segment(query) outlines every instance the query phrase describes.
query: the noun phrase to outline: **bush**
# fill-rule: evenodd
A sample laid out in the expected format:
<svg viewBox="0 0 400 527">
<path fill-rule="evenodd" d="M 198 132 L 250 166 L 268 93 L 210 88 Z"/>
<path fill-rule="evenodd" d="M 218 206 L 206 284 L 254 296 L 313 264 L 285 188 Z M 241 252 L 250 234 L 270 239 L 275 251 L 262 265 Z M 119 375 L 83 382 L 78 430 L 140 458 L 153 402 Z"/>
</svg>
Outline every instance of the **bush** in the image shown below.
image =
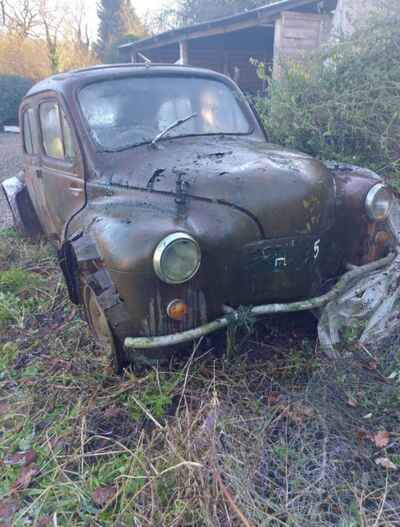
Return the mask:
<svg viewBox="0 0 400 527">
<path fill-rule="evenodd" d="M 283 63 L 281 80 L 271 80 L 268 96 L 257 99 L 257 106 L 270 137 L 271 141 L 301 150 L 318 157 L 364 165 L 382 173 L 400 175 L 400 63 L 398 59 L 400 43 L 400 10 L 396 0 L 387 0 L 386 6 L 367 19 L 351 38 L 344 39 L 304 58 L 301 63 Z M 265 75 L 265 70 L 259 65 L 260 76 Z"/>
<path fill-rule="evenodd" d="M 33 84 L 31 80 L 26 78 L 14 75 L 0 75 L 0 127 L 7 123 L 14 124 L 18 124 L 18 109 L 23 97 Z"/>
</svg>

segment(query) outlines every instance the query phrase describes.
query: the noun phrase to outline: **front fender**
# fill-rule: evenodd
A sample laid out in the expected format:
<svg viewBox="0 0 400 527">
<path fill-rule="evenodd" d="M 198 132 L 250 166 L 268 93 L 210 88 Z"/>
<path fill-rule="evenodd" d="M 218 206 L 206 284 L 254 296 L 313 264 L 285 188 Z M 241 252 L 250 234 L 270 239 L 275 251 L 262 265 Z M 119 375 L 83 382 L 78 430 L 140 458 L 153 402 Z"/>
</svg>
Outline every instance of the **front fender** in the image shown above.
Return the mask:
<svg viewBox="0 0 400 527">
<path fill-rule="evenodd" d="M 385 182 L 380 176 L 369 169 L 347 164 L 326 161 L 326 165 L 334 176 L 337 190 L 336 194 L 337 198 L 336 205 L 337 214 L 336 229 L 336 237 L 341 240 L 344 251 L 344 261 L 357 265 L 361 265 L 369 263 L 385 256 L 390 248 L 396 244 L 390 228 L 388 221 L 379 222 L 370 220 L 366 212 L 365 202 L 368 192 L 374 185 Z"/>
<path fill-rule="evenodd" d="M 1 185 L 13 217 L 15 227 L 21 235 L 34 238 L 38 236 L 43 232 L 26 187 L 25 183 L 15 176 L 4 180 Z"/>
</svg>

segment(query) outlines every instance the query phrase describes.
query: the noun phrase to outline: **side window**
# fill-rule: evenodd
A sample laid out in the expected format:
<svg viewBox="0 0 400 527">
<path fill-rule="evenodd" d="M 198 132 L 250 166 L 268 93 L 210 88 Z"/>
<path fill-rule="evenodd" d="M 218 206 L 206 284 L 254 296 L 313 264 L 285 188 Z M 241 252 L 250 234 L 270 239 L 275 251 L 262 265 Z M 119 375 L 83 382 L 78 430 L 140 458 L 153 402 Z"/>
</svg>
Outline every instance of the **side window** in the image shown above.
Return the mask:
<svg viewBox="0 0 400 527">
<path fill-rule="evenodd" d="M 64 112 L 56 102 L 45 102 L 40 105 L 40 118 L 43 140 L 43 146 L 46 154 L 51 157 L 58 159 L 73 160 L 75 157 L 75 146 L 73 134 Z"/>
<path fill-rule="evenodd" d="M 27 110 L 23 113 L 23 139 L 24 149 L 26 153 L 32 155 L 33 153 L 33 148 L 30 118 L 29 110 L 31 109 Z"/>
<path fill-rule="evenodd" d="M 59 159 L 64 159 L 64 148 L 63 143 L 59 109 L 57 102 L 45 102 L 40 105 L 40 118 L 43 140 L 44 150 L 48 156 Z"/>
</svg>

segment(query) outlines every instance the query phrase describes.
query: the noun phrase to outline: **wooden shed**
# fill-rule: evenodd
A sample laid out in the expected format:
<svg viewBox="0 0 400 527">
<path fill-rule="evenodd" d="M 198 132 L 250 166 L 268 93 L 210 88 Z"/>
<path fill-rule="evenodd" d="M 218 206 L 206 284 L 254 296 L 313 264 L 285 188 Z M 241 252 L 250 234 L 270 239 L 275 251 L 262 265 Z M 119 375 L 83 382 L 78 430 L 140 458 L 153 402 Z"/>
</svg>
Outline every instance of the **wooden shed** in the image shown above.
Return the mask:
<svg viewBox="0 0 400 527">
<path fill-rule="evenodd" d="M 258 78 L 255 67 L 251 64 L 251 58 L 271 66 L 274 76 L 279 76 L 279 59 L 282 55 L 295 58 L 308 50 L 318 48 L 324 40 L 328 37 L 337 0 L 282 0 L 271 4 L 231 16 L 169 31 L 120 46 L 120 53 L 122 61 L 143 62 L 143 55 L 153 62 L 162 63 L 173 63 L 178 62 L 198 67 L 209 68 L 226 74 L 234 78 L 245 92 L 254 93 L 263 88 L 262 81 Z"/>
</svg>

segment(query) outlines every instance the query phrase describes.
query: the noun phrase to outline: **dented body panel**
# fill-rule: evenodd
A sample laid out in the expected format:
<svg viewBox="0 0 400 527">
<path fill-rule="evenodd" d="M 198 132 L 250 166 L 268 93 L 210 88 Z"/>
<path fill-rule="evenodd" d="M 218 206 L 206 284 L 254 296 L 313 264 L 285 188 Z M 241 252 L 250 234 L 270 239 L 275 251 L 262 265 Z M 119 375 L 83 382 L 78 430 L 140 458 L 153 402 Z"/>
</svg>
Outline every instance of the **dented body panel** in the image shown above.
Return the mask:
<svg viewBox="0 0 400 527">
<path fill-rule="evenodd" d="M 179 66 L 124 66 L 95 68 L 59 75 L 38 84 L 28 94 L 21 107 L 21 115 L 28 106 L 36 112 L 36 126 L 40 126 L 38 113 L 42 101 L 53 100 L 62 108 L 70 125 L 76 152 L 75 161 L 57 168 L 64 174 L 64 183 L 56 184 L 57 170 L 53 170 L 51 186 L 45 188 L 46 201 L 37 193 L 29 176 L 22 185 L 32 198 L 39 220 L 48 236 L 56 243 L 72 301 L 85 302 L 85 289 L 89 287 L 109 324 L 113 335 L 120 343 L 129 337 L 153 337 L 186 332 L 221 317 L 226 306 L 301 302 L 326 292 L 328 285 L 344 272 L 348 263 L 362 265 L 387 255 L 392 238 L 385 225 L 369 221 L 365 212 L 365 200 L 369 190 L 381 179 L 372 172 L 342 165 L 324 164 L 310 156 L 269 144 L 250 106 L 231 80 L 214 72 Z M 105 151 L 99 148 L 84 116 L 79 101 L 80 90 L 93 83 L 135 76 L 148 79 L 149 90 L 159 76 L 171 76 L 175 78 L 208 79 L 222 83 L 234 92 L 244 116 L 251 125 L 249 133 L 200 135 L 165 137 L 154 145 L 147 143 L 115 151 Z M 165 283 L 155 273 L 153 259 L 156 246 L 170 233 L 188 233 L 201 248 L 201 265 L 194 277 L 180 284 Z M 181 321 L 168 316 L 168 306 L 178 298 L 188 309 Z M 38 157 L 48 164 L 41 145 Z M 51 192 L 58 194 L 53 203 Z"/>
</svg>

